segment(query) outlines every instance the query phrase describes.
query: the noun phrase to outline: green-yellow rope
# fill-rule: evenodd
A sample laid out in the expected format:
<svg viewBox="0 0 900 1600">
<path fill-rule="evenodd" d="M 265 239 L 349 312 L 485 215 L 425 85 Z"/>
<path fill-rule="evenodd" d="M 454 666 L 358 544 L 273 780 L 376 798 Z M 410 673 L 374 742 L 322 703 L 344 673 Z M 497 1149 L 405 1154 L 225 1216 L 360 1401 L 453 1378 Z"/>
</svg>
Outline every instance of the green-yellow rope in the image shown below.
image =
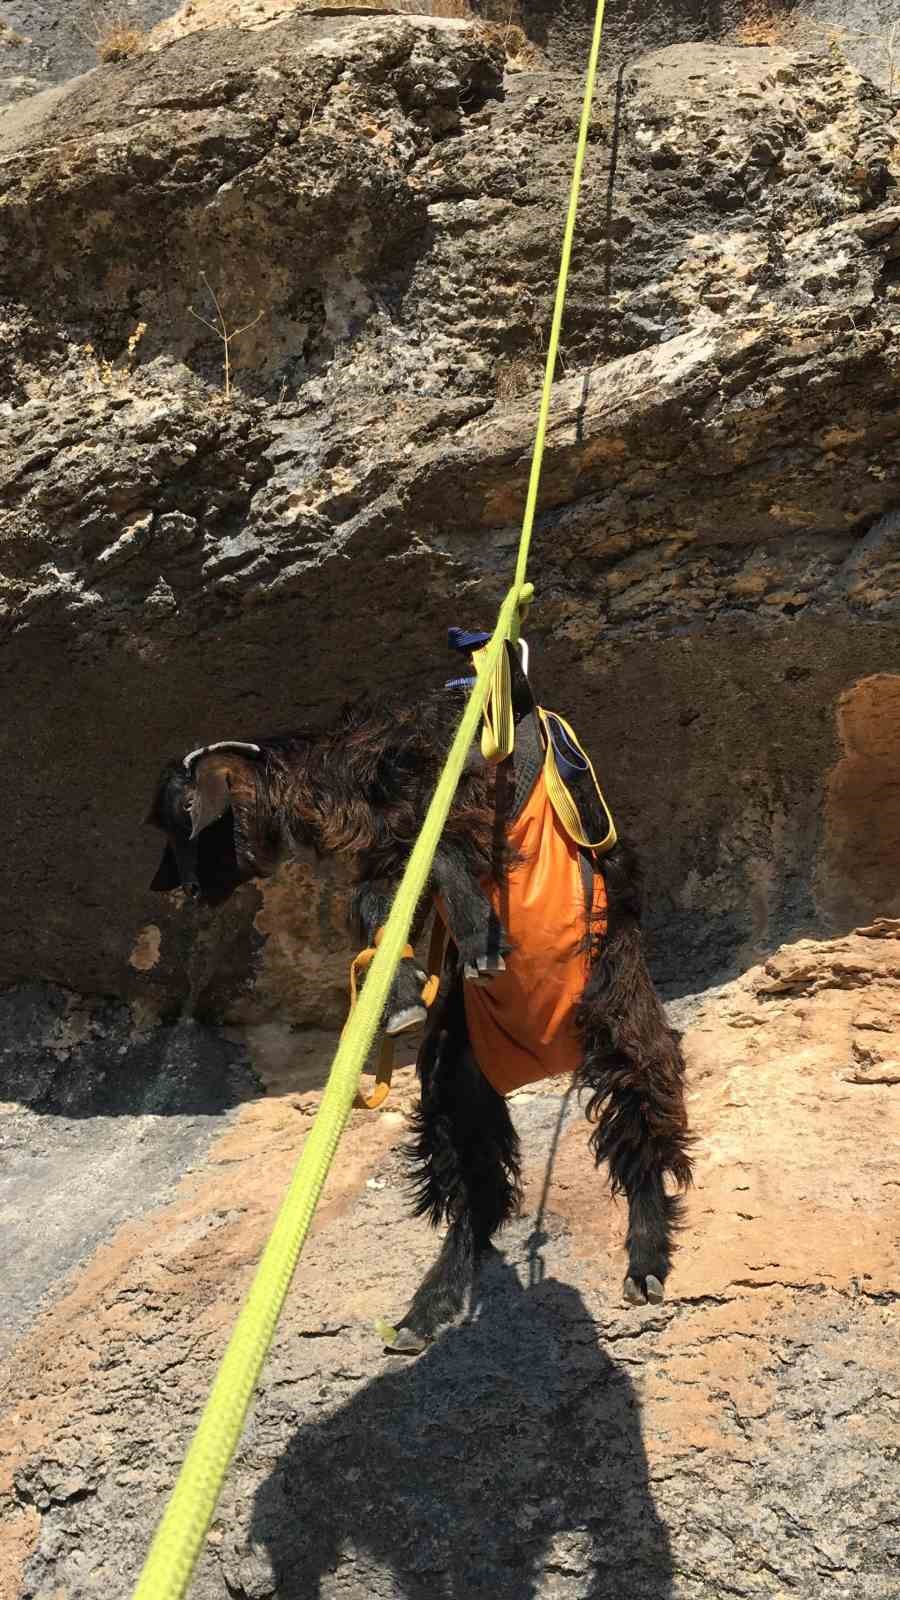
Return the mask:
<svg viewBox="0 0 900 1600">
<path fill-rule="evenodd" d="M 535 439 L 514 578 L 514 588 L 520 592 L 524 589 L 543 460 L 547 426 L 558 354 L 584 161 L 587 147 L 604 18 L 605 0 L 597 1 L 568 205 Z M 512 638 L 518 638 L 519 613 L 514 620 Z M 526 605 L 531 598 L 526 594 Z"/>
<path fill-rule="evenodd" d="M 580 184 L 596 76 L 603 16 L 603 0 L 598 1 L 531 472 L 514 583 L 504 599 L 479 677 L 463 713 L 420 832 L 399 887 L 361 997 L 338 1046 L 322 1101 L 217 1373 L 216 1378 L 136 1588 L 132 1600 L 179 1600 L 186 1593 L 255 1389 L 313 1214 L 356 1094 L 363 1065 L 380 1022 L 390 985 L 408 938 L 414 912 L 426 888 L 434 855 L 469 751 L 478 732 L 488 688 L 506 640 L 517 636 L 520 611 L 533 592 L 525 579 L 559 339 Z"/>
</svg>

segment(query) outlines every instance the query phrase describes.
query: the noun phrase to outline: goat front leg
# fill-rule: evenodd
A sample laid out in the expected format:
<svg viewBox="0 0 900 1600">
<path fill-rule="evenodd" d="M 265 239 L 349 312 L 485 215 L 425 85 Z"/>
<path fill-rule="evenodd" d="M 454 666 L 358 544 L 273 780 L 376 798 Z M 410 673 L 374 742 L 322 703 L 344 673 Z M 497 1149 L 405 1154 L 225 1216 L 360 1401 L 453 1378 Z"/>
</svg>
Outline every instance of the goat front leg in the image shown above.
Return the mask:
<svg viewBox="0 0 900 1600">
<path fill-rule="evenodd" d="M 520 1196 L 519 1144 L 504 1098 L 488 1083 L 477 1066 L 467 1032 L 461 980 L 456 976 L 422 1043 L 419 1059 L 422 1098 L 413 1118 L 414 1141 L 406 1150 L 415 1214 L 427 1217 L 435 1228 L 445 1221 L 449 1226 L 437 1259 L 419 1286 L 399 1327 L 395 1350 L 415 1355 L 463 1310 L 494 1234 L 517 1212 Z"/>
<path fill-rule="evenodd" d="M 645 964 L 638 929 L 626 926 L 610 939 L 593 966 L 578 1013 L 585 1051 L 577 1082 L 590 1093 L 586 1116 L 596 1124 L 590 1142 L 597 1164 L 607 1161 L 613 1193 L 624 1192 L 628 1200 L 627 1267 L 623 1295 L 630 1304 L 662 1301 L 684 1207 L 680 1195 L 666 1191 L 667 1177 L 683 1190 L 691 1183 L 690 1139 L 684 1098 L 684 1064 L 677 1036 L 670 1028 Z"/>
<path fill-rule="evenodd" d="M 461 847 L 445 837 L 441 842 L 435 855 L 432 872 L 432 882 L 435 890 L 442 898 L 451 935 L 456 946 L 465 977 L 470 980 L 488 979 L 493 973 L 505 971 L 504 956 L 510 953 L 513 947 L 504 927 L 470 868 Z"/>
<path fill-rule="evenodd" d="M 382 1019 L 382 1026 L 387 1035 L 394 1036 L 409 1032 L 423 1025 L 428 1013 L 421 997 L 426 975 L 414 959 L 407 957 L 400 961 L 391 986 Z M 361 937 L 370 945 L 374 944 L 376 934 L 387 920 L 397 885 L 375 880 L 364 880 L 357 885 L 354 898 L 353 919 Z M 413 929 L 412 938 L 418 937 L 419 927 Z"/>
</svg>

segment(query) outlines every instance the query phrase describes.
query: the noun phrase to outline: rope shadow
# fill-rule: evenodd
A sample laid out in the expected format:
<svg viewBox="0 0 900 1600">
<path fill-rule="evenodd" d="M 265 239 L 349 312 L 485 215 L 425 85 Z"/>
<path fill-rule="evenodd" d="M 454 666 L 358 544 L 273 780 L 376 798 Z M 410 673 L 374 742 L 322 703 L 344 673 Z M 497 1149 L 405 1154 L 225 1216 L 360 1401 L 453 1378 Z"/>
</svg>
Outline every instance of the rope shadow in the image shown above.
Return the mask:
<svg viewBox="0 0 900 1600">
<path fill-rule="evenodd" d="M 532 1231 L 526 1241 L 526 1255 L 528 1266 L 528 1282 L 530 1287 L 534 1287 L 545 1280 L 545 1266 L 541 1248 L 549 1241 L 549 1235 L 543 1231 L 547 1207 L 547 1201 L 560 1140 L 575 1090 L 574 1081 L 570 1081 L 562 1099 L 548 1154 L 540 1197 Z"/>
</svg>

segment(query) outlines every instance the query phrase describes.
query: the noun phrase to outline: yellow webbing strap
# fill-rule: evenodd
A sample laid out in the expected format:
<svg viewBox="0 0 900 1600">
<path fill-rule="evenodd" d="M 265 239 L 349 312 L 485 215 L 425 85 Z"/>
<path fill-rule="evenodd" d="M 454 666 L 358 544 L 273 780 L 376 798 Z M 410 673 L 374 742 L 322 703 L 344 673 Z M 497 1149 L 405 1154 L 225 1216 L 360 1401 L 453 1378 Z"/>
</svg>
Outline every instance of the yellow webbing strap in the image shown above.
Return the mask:
<svg viewBox="0 0 900 1600">
<path fill-rule="evenodd" d="M 368 1091 L 359 1088 L 353 1103 L 356 1109 L 378 1110 L 384 1104 L 390 1093 L 394 1064 L 394 1038 L 386 1034 L 382 1037 L 376 1069 L 374 1088 Z M 421 992 L 421 1002 L 427 1008 L 431 1008 L 439 992 L 445 947 L 445 931 L 439 918 L 435 914 L 429 949 L 428 965 L 429 971 Z M 373 946 L 366 948 L 355 957 L 350 968 L 350 1010 L 345 1030 L 349 1025 L 359 994 L 359 976 L 373 961 L 384 932 L 383 927 L 376 932 Z M 413 947 L 407 943 L 400 959 L 415 959 Z"/>
<path fill-rule="evenodd" d="M 394 1063 L 394 1038 L 384 1034 L 379 1049 L 374 1088 L 366 1093 L 360 1086 L 354 1098 L 353 1107 L 358 1109 L 377 1110 L 386 1100 L 390 1092 Z M 345 1032 L 352 1017 L 359 995 L 359 976 L 373 961 L 384 930 L 379 928 L 375 936 L 374 945 L 359 952 L 352 962 L 350 969 L 350 1007 Z M 401 960 L 414 957 L 414 950 L 408 943 L 402 952 Z"/>
<path fill-rule="evenodd" d="M 541 723 L 545 741 L 544 777 L 547 793 L 559 821 L 574 842 L 602 854 L 608 853 L 618 841 L 614 823 L 600 788 L 593 765 L 567 721 L 557 713 L 552 713 L 584 760 L 605 814 L 609 819 L 609 830 L 603 839 L 593 840 L 586 835 L 578 806 L 558 768 L 547 712 L 538 706 L 537 710 Z"/>
<path fill-rule="evenodd" d="M 354 1109 L 363 1109 L 372 1111 L 380 1109 L 389 1096 L 395 1060 L 394 1055 L 394 1038 L 384 1034 L 379 1048 L 374 1087 L 370 1090 L 365 1091 L 360 1087 L 355 1096 L 353 1104 Z"/>
<path fill-rule="evenodd" d="M 481 738 L 481 749 L 485 760 L 491 763 L 499 762 L 513 752 L 515 735 L 511 689 L 511 675 L 508 650 L 504 649 L 495 665 L 489 680 L 484 710 Z M 486 647 L 472 652 L 472 660 L 477 674 L 486 673 L 485 663 Z"/>
<path fill-rule="evenodd" d="M 489 684 L 508 639 L 518 639 L 521 607 L 527 599 L 526 574 L 564 305 L 581 176 L 588 135 L 602 29 L 604 0 L 598 0 L 574 166 L 534 450 L 514 581 L 503 602 L 480 674 L 463 712 L 416 843 L 413 848 L 360 999 L 340 1041 L 319 1108 L 214 1381 L 213 1386 L 134 1593 L 134 1600 L 182 1600 L 199 1554 L 267 1352 L 331 1162 L 350 1112 L 364 1062 L 379 1024 L 394 972 L 402 956 L 416 908 L 428 883 L 432 861 L 468 755 L 478 732 Z"/>
</svg>

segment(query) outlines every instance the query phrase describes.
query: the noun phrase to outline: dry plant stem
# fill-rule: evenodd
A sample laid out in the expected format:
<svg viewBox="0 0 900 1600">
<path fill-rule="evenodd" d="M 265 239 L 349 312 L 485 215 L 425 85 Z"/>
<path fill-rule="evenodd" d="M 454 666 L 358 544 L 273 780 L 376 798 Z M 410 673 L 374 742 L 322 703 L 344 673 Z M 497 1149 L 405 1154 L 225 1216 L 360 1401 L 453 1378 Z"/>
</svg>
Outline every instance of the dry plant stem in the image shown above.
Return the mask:
<svg viewBox="0 0 900 1600">
<path fill-rule="evenodd" d="M 92 47 L 96 48 L 96 44 L 102 30 L 100 21 L 95 11 L 90 7 L 86 14 L 89 21 L 90 27 L 78 16 L 72 17 L 72 22 L 76 30 Z"/>
<path fill-rule="evenodd" d="M 201 272 L 201 277 L 209 292 L 216 310 L 216 323 L 211 322 L 196 311 L 192 306 L 188 307 L 189 312 L 219 338 L 223 345 L 224 357 L 224 393 L 226 401 L 231 400 L 231 377 L 230 346 L 233 340 L 256 325 L 264 314 L 262 310 L 248 323 L 229 331 L 218 299 L 205 273 Z"/>
<path fill-rule="evenodd" d="M 118 4 L 85 5 L 72 19 L 75 29 L 93 48 L 101 62 L 123 61 L 141 55 L 145 46 L 145 34 L 142 28 L 136 25 L 124 7 Z"/>
</svg>

